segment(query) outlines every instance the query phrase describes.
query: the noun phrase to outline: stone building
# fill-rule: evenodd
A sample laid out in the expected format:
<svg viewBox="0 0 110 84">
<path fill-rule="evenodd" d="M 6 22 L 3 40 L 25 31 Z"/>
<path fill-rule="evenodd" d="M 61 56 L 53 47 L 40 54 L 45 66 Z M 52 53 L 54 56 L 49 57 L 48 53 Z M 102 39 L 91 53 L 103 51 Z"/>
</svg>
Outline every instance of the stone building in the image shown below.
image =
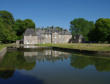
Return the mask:
<svg viewBox="0 0 110 84">
<path fill-rule="evenodd" d="M 84 39 L 84 37 L 80 34 L 78 34 L 74 36 L 73 41 L 75 43 L 83 43 Z"/>
<path fill-rule="evenodd" d="M 31 28 L 30 28 L 26 30 L 24 34 L 24 44 L 38 44 L 53 43 L 69 43 L 71 38 L 72 38 L 72 37 L 71 33 L 66 30 L 59 30 L 52 28 L 54 29 L 35 29 L 35 30 Z"/>
</svg>

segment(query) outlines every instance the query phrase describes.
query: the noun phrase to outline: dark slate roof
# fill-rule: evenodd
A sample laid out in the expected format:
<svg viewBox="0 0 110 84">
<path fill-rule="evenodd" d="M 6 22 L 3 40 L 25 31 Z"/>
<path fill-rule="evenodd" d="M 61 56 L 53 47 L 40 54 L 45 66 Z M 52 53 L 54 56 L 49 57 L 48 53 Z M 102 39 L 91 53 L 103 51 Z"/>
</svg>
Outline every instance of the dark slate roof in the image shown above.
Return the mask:
<svg viewBox="0 0 110 84">
<path fill-rule="evenodd" d="M 36 32 L 37 35 L 44 34 L 48 34 L 55 33 L 55 32 L 61 35 L 71 35 L 71 33 L 70 32 L 66 30 L 62 30 L 62 32 L 60 29 L 60 31 L 56 29 L 37 29 Z"/>
<path fill-rule="evenodd" d="M 29 35 L 33 36 L 36 36 L 36 33 L 34 29 L 30 28 L 29 28 L 25 31 L 24 36 L 31 36 Z"/>
<path fill-rule="evenodd" d="M 35 30 L 31 28 L 29 28 L 25 31 L 24 36 L 31 36 L 29 35 L 33 36 L 37 36 L 35 35 L 40 36 L 42 34 L 48 34 L 55 33 L 55 32 L 59 34 L 60 35 L 71 35 L 71 33 L 69 31 L 65 30 L 60 30 L 60 31 L 56 29 L 37 29 Z"/>
</svg>

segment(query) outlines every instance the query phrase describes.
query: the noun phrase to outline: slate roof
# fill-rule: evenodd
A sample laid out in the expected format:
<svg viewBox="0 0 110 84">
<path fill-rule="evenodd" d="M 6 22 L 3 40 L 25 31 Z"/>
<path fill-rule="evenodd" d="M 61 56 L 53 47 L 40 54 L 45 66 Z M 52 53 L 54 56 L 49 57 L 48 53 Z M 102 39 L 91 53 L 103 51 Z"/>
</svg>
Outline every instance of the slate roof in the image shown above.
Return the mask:
<svg viewBox="0 0 110 84">
<path fill-rule="evenodd" d="M 59 34 L 60 35 L 71 35 L 71 33 L 70 32 L 66 30 L 61 30 L 63 31 L 59 30 L 61 31 L 54 29 L 40 29 L 36 30 L 37 35 L 42 34 L 48 34 L 55 33 L 55 32 Z"/>
<path fill-rule="evenodd" d="M 71 35 L 71 33 L 69 31 L 65 30 L 60 30 L 60 31 L 56 29 L 37 29 L 35 30 L 31 28 L 30 28 L 25 31 L 24 36 L 31 36 L 29 35 L 34 36 L 38 35 L 36 36 L 38 36 L 42 34 L 48 34 L 55 33 L 55 32 L 59 34 L 60 35 Z"/>
<path fill-rule="evenodd" d="M 36 33 L 34 29 L 30 28 L 29 28 L 25 31 L 24 36 L 31 36 L 29 35 L 33 36 L 36 36 Z"/>
</svg>

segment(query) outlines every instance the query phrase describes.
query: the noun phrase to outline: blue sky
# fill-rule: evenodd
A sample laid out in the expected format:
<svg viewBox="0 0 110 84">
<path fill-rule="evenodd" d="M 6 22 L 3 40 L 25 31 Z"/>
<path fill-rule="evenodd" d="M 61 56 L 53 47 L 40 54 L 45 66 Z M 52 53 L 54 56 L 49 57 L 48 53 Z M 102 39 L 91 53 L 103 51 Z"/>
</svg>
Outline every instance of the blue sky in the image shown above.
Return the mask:
<svg viewBox="0 0 110 84">
<path fill-rule="evenodd" d="M 105 18 L 110 18 L 110 0 L 0 0 L 0 10 L 6 10 L 12 13 L 16 20 L 17 19 L 24 19 L 29 18 L 33 20 L 36 24 L 37 27 L 41 27 L 52 26 L 61 26 L 61 27 L 69 29 L 70 24 L 69 24 L 71 20 L 72 20 L 76 18 L 84 18 L 88 20 L 96 21 L 97 19 L 102 17 Z"/>
</svg>

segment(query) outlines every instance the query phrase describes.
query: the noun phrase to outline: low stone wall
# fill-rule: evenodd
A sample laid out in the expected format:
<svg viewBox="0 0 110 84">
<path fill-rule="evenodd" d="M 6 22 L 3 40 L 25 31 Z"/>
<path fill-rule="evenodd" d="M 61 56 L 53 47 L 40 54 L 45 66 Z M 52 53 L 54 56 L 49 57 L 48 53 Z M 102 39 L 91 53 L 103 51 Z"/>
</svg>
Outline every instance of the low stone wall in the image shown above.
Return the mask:
<svg viewBox="0 0 110 84">
<path fill-rule="evenodd" d="M 96 55 L 103 56 L 107 57 L 105 56 L 110 57 L 110 51 L 93 51 L 85 50 L 73 49 L 66 48 L 56 47 L 51 47 L 56 50 L 56 49 L 59 50 L 67 52 L 69 52 L 73 53 L 73 52 L 85 54 Z"/>
<path fill-rule="evenodd" d="M 7 51 L 7 47 L 3 48 L 0 52 L 0 58 L 4 56 L 5 55 Z"/>
</svg>

